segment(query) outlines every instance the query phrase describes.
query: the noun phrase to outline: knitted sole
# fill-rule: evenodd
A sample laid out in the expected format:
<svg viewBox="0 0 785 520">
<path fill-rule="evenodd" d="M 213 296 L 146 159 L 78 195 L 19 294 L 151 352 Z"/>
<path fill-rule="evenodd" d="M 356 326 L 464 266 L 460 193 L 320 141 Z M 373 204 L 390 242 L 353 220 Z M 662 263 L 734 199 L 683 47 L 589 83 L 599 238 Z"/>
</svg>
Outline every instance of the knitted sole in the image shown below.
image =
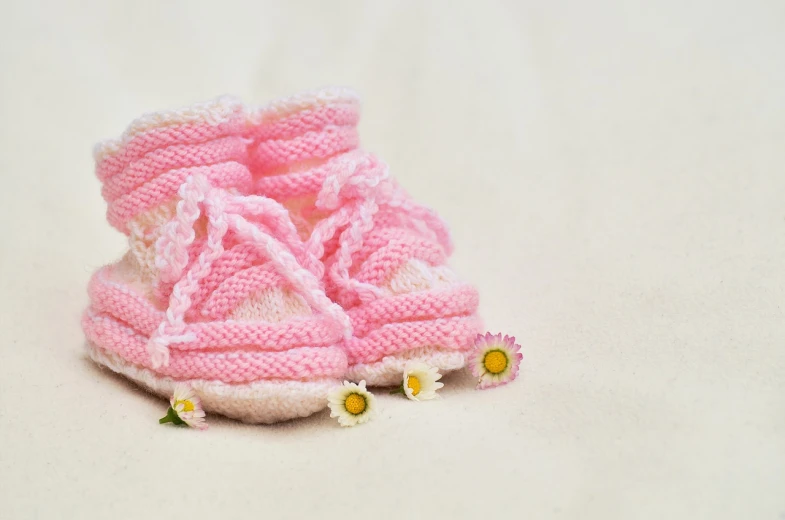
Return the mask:
<svg viewBox="0 0 785 520">
<path fill-rule="evenodd" d="M 346 378 L 357 383 L 364 379 L 369 386 L 397 386 L 401 384 L 403 371 L 407 362 L 414 360 L 421 361 L 431 366 L 439 368 L 440 373 L 444 373 L 462 369 L 466 364 L 464 352 L 455 351 L 447 351 L 431 347 L 413 349 L 396 356 L 388 356 L 377 362 L 350 366 Z"/>
<path fill-rule="evenodd" d="M 248 384 L 229 384 L 218 381 L 198 380 L 189 380 L 188 382 L 200 398 L 206 411 L 219 414 L 248 423 L 273 423 L 300 417 L 306 417 L 325 408 L 327 401 L 327 392 L 336 384 L 335 379 L 328 379 L 308 381 L 260 381 Z M 171 395 L 176 381 L 169 377 L 161 376 L 147 369 L 128 362 L 119 356 L 92 343 L 87 341 L 87 351 L 92 360 L 129 379 L 156 394 L 167 398 Z"/>
</svg>

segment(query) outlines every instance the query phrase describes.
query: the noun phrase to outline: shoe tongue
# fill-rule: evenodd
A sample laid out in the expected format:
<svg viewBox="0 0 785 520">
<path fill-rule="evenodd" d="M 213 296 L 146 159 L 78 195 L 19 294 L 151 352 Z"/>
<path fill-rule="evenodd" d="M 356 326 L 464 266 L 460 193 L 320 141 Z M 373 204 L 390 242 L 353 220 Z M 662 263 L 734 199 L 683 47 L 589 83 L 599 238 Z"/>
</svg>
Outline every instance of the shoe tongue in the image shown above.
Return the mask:
<svg viewBox="0 0 785 520">
<path fill-rule="evenodd" d="M 359 97 L 353 92 L 345 89 L 327 89 L 297 96 L 273 103 L 259 110 L 251 116 L 253 128 L 249 136 L 252 140 L 249 159 L 256 173 L 266 176 L 300 170 L 341 153 L 355 149 L 360 145 L 357 131 L 360 109 Z"/>
</svg>

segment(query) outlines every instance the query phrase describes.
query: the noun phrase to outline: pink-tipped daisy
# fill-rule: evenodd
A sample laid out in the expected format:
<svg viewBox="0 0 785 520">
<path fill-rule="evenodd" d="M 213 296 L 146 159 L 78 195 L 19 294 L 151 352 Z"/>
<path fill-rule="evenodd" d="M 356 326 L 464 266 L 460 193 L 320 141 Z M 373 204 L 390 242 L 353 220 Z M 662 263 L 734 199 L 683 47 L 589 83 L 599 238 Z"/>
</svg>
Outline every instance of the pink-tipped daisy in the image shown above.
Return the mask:
<svg viewBox="0 0 785 520">
<path fill-rule="evenodd" d="M 160 424 L 171 422 L 177 425 L 186 425 L 198 429 L 203 430 L 208 427 L 205 417 L 205 413 L 202 407 L 200 398 L 195 393 L 193 389 L 187 384 L 179 383 L 174 386 L 173 395 L 170 400 L 171 407 L 167 410 L 167 415 L 159 420 Z"/>
<path fill-rule="evenodd" d="M 475 341 L 475 348 L 469 360 L 469 366 L 473 375 L 479 378 L 477 389 L 485 389 L 509 383 L 517 377 L 519 370 L 519 366 L 523 356 L 520 352 L 520 345 L 516 344 L 514 337 L 500 334 L 494 335 L 487 333 L 483 335 L 478 335 Z"/>
</svg>

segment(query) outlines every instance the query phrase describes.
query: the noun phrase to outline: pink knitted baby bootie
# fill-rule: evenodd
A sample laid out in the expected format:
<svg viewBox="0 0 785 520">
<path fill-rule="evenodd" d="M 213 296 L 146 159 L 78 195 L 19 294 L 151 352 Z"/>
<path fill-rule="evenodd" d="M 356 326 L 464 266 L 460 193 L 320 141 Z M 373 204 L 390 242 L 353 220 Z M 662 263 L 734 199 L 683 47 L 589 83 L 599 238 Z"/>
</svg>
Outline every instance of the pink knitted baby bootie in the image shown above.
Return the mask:
<svg viewBox="0 0 785 520">
<path fill-rule="evenodd" d="M 354 92 L 343 89 L 328 89 L 275 102 L 250 114 L 249 164 L 257 179 L 256 192 L 280 201 L 291 211 L 292 218 L 306 241 L 306 250 L 325 263 L 324 281 L 327 295 L 345 309 L 351 318 L 354 337 L 344 342 L 350 366 L 347 377 L 356 381 L 364 379 L 371 385 L 399 385 L 405 362 L 416 358 L 445 371 L 464 367 L 465 354 L 483 325 L 477 316 L 478 293 L 471 285 L 461 282 L 445 262 L 452 249 L 447 228 L 434 212 L 413 202 L 389 175 L 385 163 L 358 148 L 359 100 Z"/>
<path fill-rule="evenodd" d="M 253 182 L 247 164 L 246 114 L 242 105 L 228 98 L 182 110 L 148 115 L 132 123 L 120 139 L 99 144 L 94 153 L 111 224 L 129 237 L 130 249 L 122 259 L 97 271 L 89 285 L 90 306 L 82 319 L 91 358 L 156 393 L 169 397 L 176 383 L 189 382 L 206 409 L 247 422 L 272 422 L 308 415 L 326 407 L 328 390 L 345 374 L 348 359 L 339 343 L 348 335 L 349 318 L 339 306 L 329 300 L 320 287 L 321 263 L 305 246 L 281 204 L 262 196 L 246 195 Z"/>
</svg>

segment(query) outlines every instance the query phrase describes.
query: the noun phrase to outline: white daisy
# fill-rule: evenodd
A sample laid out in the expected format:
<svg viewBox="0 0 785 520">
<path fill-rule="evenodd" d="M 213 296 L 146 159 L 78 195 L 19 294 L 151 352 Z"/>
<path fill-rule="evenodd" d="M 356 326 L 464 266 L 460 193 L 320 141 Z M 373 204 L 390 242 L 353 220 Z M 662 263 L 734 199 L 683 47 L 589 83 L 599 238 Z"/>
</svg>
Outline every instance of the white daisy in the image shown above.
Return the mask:
<svg viewBox="0 0 785 520">
<path fill-rule="evenodd" d="M 438 397 L 436 391 L 443 387 L 443 383 L 437 381 L 443 376 L 438 371 L 438 367 L 432 367 L 420 361 L 408 361 L 404 368 L 403 381 L 402 387 L 406 396 L 411 400 L 420 401 L 434 399 Z"/>
<path fill-rule="evenodd" d="M 331 417 L 337 417 L 341 426 L 352 426 L 366 422 L 376 413 L 376 402 L 375 398 L 366 388 L 366 383 L 363 379 L 359 384 L 360 385 L 346 381 L 341 385 L 336 387 L 328 393 L 328 404 L 331 410 Z"/>
<path fill-rule="evenodd" d="M 167 415 L 159 420 L 160 424 L 171 422 L 177 425 L 185 425 L 202 430 L 206 429 L 208 426 L 205 419 L 205 413 L 202 407 L 200 399 L 189 385 L 181 383 L 175 385 L 173 395 L 170 400 L 171 405 L 167 412 Z"/>
</svg>

